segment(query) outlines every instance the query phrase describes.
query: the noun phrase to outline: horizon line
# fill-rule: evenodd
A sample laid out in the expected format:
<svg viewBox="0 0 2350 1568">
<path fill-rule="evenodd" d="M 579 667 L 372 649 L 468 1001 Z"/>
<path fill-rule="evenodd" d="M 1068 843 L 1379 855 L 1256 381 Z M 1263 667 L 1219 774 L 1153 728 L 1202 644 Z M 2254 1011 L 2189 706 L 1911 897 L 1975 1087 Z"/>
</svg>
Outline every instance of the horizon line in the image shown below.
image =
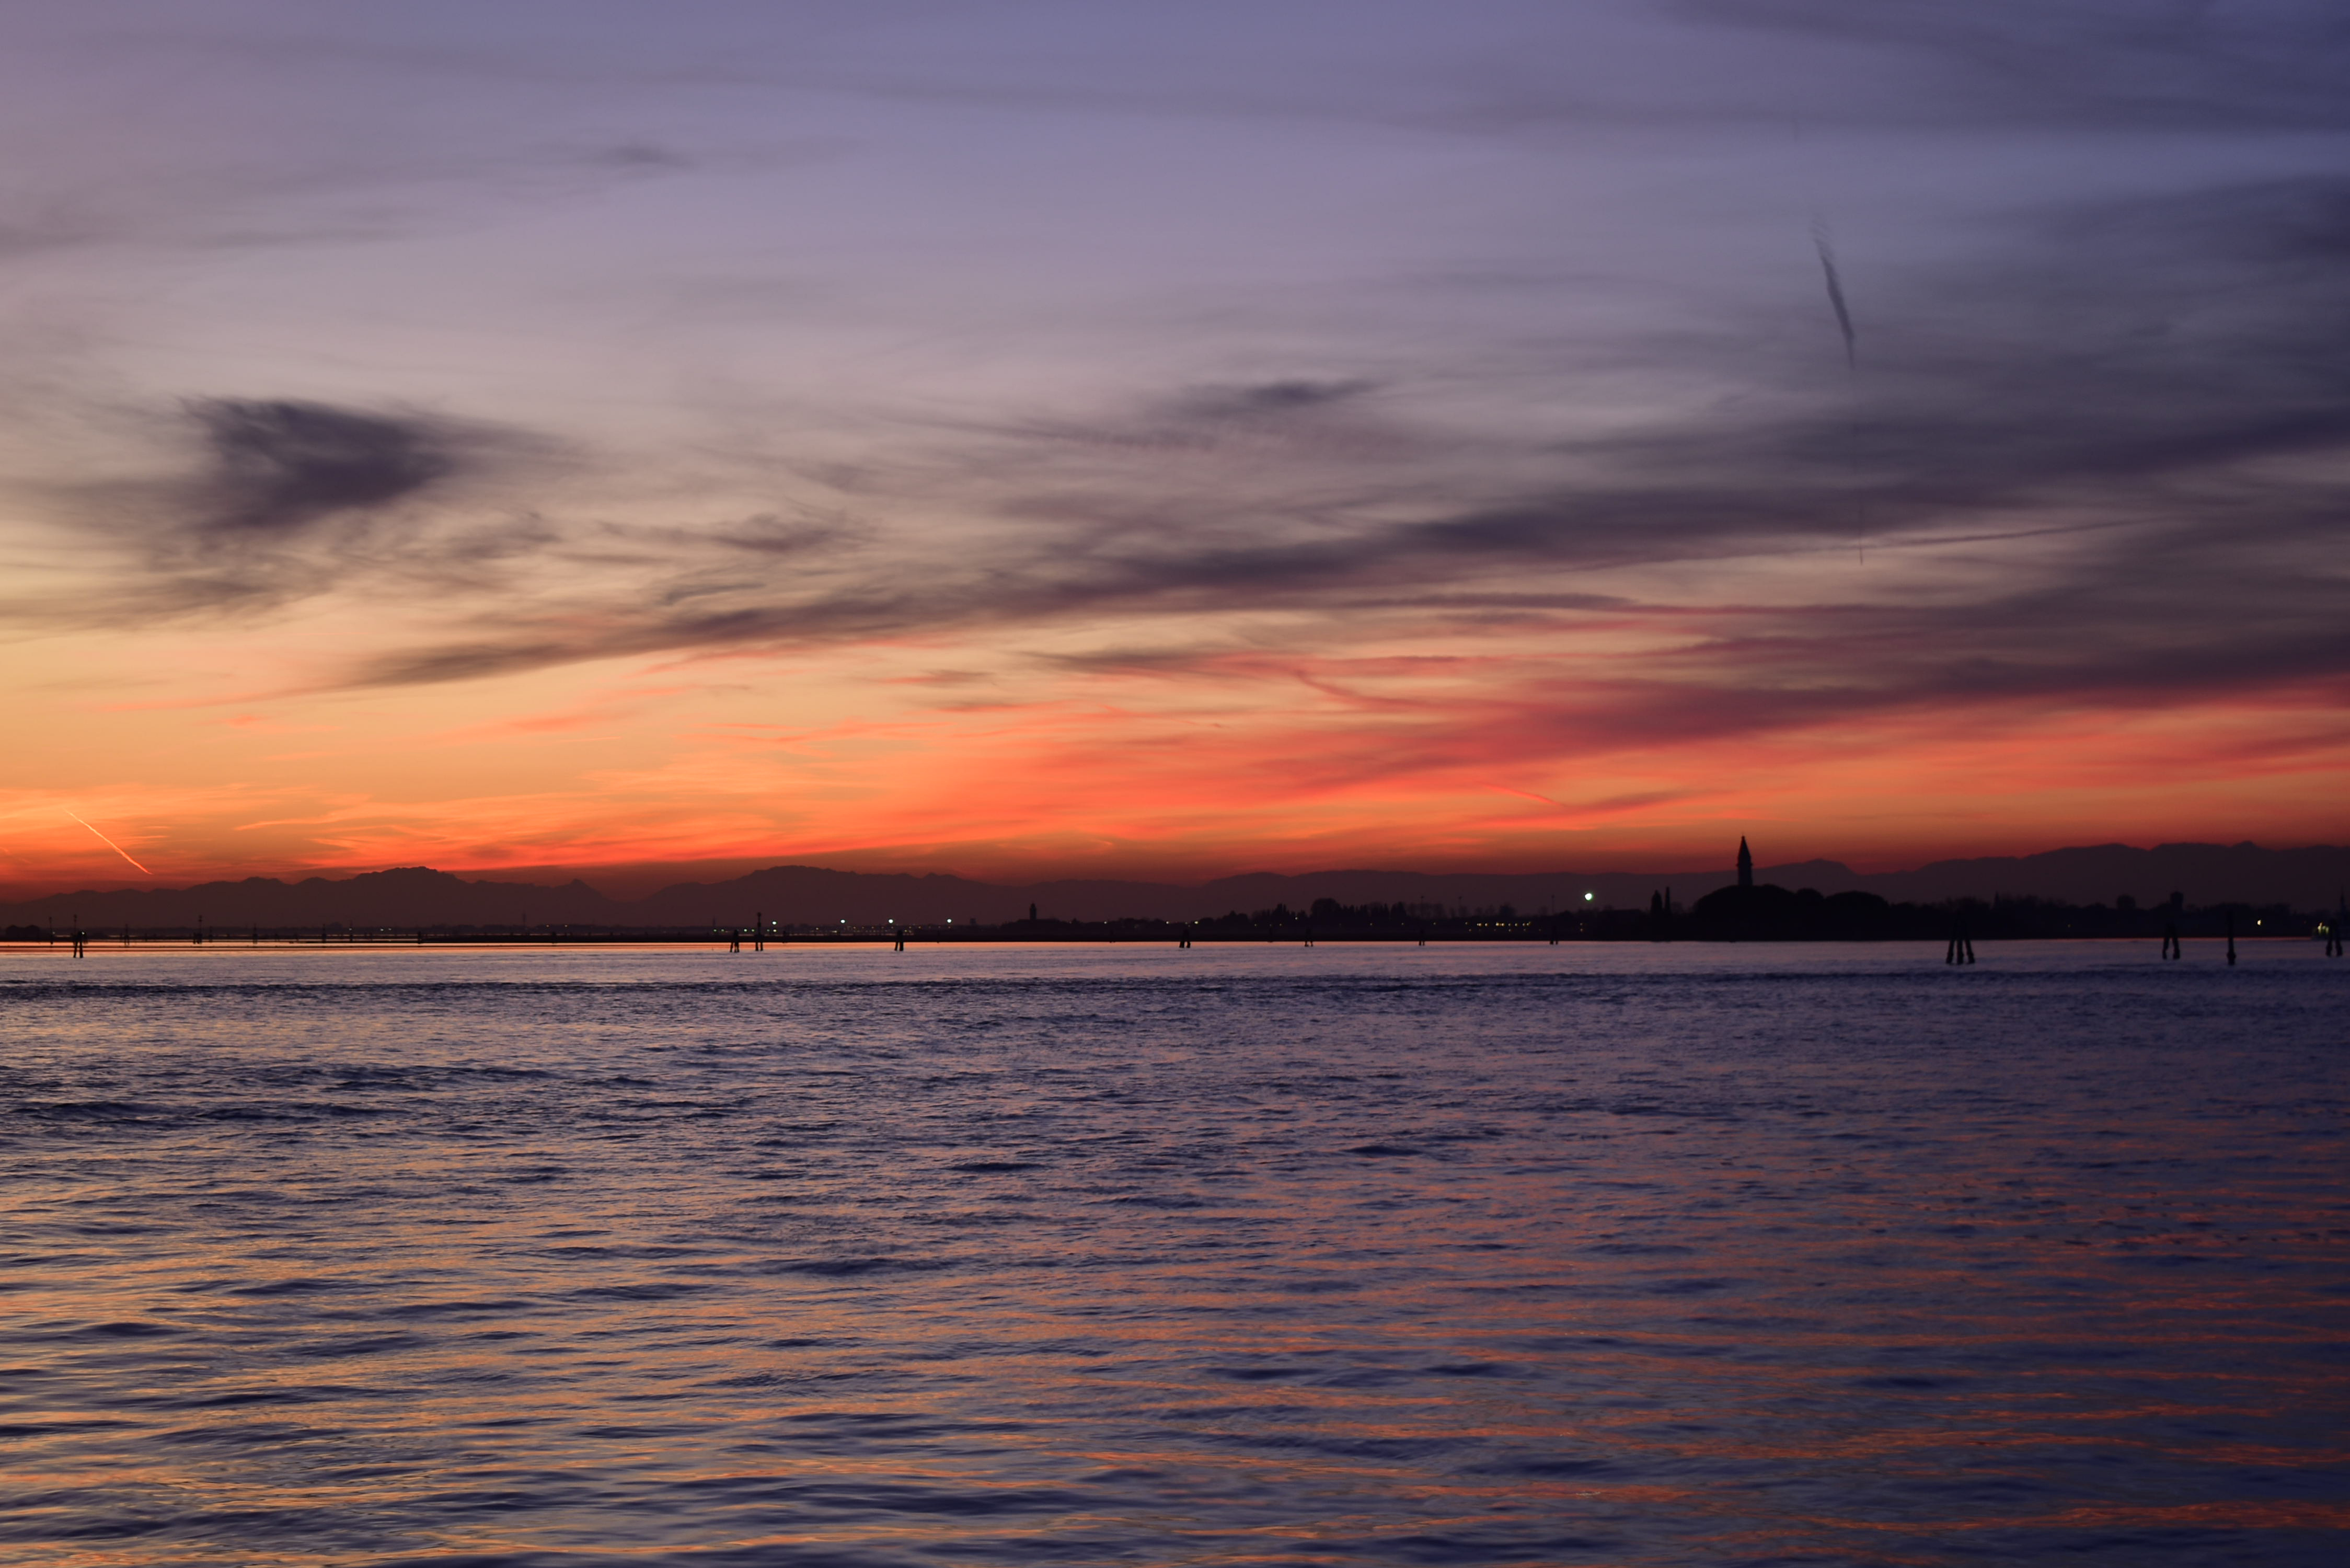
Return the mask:
<svg viewBox="0 0 2350 1568">
<path fill-rule="evenodd" d="M 1480 877 L 1648 878 L 1735 873 L 1734 854 L 1723 865 L 1616 870 L 1566 867 L 1513 870 L 1429 870 L 1401 867 L 1325 867 L 1305 871 L 1253 870 L 1227 873 L 1195 881 L 1175 881 L 1143 876 L 1044 876 L 1020 881 L 1001 881 L 950 870 L 870 870 L 800 861 L 776 861 L 702 883 L 688 877 L 661 885 L 633 898 L 619 898 L 588 879 L 598 871 L 624 873 L 634 866 L 659 867 L 661 862 L 630 862 L 572 868 L 568 882 L 504 882 L 501 885 L 559 891 L 575 883 L 615 902 L 639 902 L 670 888 L 718 886 L 772 872 L 797 870 L 851 877 L 951 879 L 999 889 L 1075 884 L 1118 884 L 1193 890 L 1255 877 L 1297 878 L 1338 876 Z M 140 885 L 125 880 L 114 887 L 85 885 L 13 896 L 0 883 L 0 903 L 27 903 L 78 896 L 107 897 L 124 892 L 185 893 L 200 888 L 260 882 L 290 888 L 312 881 L 339 883 L 405 871 L 443 876 L 470 885 L 500 884 L 504 877 L 564 874 L 565 867 L 525 867 L 510 871 L 444 868 L 425 864 L 403 864 L 349 870 L 328 869 L 216 875 L 171 886 Z M 2229 842 L 2199 840 L 2168 840 L 2143 846 L 2116 840 L 2014 853 L 1947 857 L 1879 871 L 1856 871 L 1847 861 L 1823 856 L 1753 866 L 1756 874 L 1814 867 L 1836 868 L 1851 876 L 1869 878 L 1918 874 L 1938 867 L 2003 860 L 2018 862 L 2074 852 L 2116 849 L 2147 855 L 2168 849 L 2246 851 L 2281 855 L 2343 852 L 2343 845 L 2310 844 L 2271 848 L 2249 839 Z"/>
</svg>

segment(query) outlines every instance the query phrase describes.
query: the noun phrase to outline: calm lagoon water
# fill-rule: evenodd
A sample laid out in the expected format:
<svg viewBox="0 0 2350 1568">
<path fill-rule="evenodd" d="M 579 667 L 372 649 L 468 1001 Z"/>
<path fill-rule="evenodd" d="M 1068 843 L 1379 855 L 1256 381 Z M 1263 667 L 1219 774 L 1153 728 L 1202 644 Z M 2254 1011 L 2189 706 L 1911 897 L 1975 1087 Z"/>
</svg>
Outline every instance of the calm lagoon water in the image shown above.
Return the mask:
<svg viewBox="0 0 2350 1568">
<path fill-rule="evenodd" d="M 2350 963 L 2283 943 L 2164 965 L 2148 944 L 1985 944 L 1979 966 L 1947 970 L 1934 947 L 1098 948 L 111 953 L 0 957 L 0 1559 L 65 1568 L 174 1564 L 2308 1563 L 2350 1562 L 2350 1200 L 2344 1192 Z"/>
</svg>

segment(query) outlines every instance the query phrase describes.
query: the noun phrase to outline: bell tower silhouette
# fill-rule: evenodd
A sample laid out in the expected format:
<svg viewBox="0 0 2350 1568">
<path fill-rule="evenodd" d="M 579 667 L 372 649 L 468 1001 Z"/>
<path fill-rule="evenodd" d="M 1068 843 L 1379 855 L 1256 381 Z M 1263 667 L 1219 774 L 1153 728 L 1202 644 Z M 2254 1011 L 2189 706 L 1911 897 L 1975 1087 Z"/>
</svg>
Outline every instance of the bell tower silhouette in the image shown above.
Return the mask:
<svg viewBox="0 0 2350 1568">
<path fill-rule="evenodd" d="M 1753 885 L 1753 862 L 1746 839 L 1742 836 L 1737 859 L 1738 886 L 1751 888 Z"/>
</svg>

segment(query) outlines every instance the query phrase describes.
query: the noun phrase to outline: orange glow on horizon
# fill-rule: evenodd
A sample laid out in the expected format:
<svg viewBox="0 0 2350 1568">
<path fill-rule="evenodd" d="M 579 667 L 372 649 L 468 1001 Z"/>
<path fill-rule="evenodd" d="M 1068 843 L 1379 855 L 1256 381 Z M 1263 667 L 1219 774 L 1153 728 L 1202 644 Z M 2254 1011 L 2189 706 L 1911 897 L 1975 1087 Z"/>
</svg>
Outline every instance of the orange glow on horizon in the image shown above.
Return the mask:
<svg viewBox="0 0 2350 1568">
<path fill-rule="evenodd" d="M 1768 863 L 1826 857 L 1874 871 L 1965 855 L 2027 853 L 2077 843 L 2251 838 L 2282 846 L 2339 836 L 2331 785 L 2350 769 L 2350 732 L 2337 691 L 2323 681 L 2159 709 L 2011 700 L 1742 726 L 1704 683 L 1572 675 L 1555 654 L 1206 659 L 1184 672 L 1100 670 L 1044 680 L 1017 668 L 945 684 L 909 678 L 931 649 L 863 650 L 867 671 L 733 658 L 696 670 L 565 671 L 503 683 L 204 705 L 59 704 L 48 714 L 58 786 L 0 793 L 10 832 L 0 880 L 21 896 L 105 881 L 99 847 L 59 820 L 68 794 L 120 825 L 141 868 L 167 881 L 348 872 L 420 863 L 475 876 L 529 868 L 803 863 L 1020 880 L 1074 875 L 1195 881 L 1240 871 L 1650 869 L 1713 865 L 1737 834 L 1756 838 Z M 188 757 L 190 785 L 137 782 L 148 754 Z"/>
</svg>

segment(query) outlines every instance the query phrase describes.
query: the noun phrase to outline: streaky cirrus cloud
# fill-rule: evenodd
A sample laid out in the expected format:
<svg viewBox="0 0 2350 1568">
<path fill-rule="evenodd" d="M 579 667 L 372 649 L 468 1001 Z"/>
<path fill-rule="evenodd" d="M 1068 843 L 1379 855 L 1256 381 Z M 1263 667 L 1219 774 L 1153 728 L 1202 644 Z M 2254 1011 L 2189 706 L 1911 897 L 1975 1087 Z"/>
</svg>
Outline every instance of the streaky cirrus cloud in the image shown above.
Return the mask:
<svg viewBox="0 0 2350 1568">
<path fill-rule="evenodd" d="M 970 496 L 987 531 L 957 559 L 869 550 L 834 577 L 737 573 L 731 586 L 682 605 L 635 591 L 552 607 L 542 623 L 502 605 L 505 634 L 384 652 L 352 673 L 361 682 L 442 680 L 619 655 L 752 647 L 785 649 L 1098 615 L 1190 616 L 1206 612 L 1461 614 L 1461 596 L 1536 572 L 1569 589 L 1586 576 L 1782 559 L 1813 563 L 1816 591 L 1757 605 L 1708 587 L 1730 629 L 1705 645 L 1757 687 L 1785 672 L 1812 691 L 1841 664 L 1855 702 L 1882 702 L 1892 646 L 1920 664 L 1917 695 L 1938 701 L 1958 692 L 2228 684 L 2279 669 L 2342 668 L 2335 559 L 2345 524 L 2337 458 L 2350 443 L 2350 407 L 2333 367 L 2350 348 L 2349 182 L 2312 177 L 2018 220 L 2026 257 L 1879 294 L 1887 348 L 1861 389 L 1772 395 L 1769 357 L 1731 340 L 1700 346 L 1747 382 L 1739 406 L 1517 445 L 1413 424 L 1367 382 L 1282 381 L 1170 393 L 1128 420 L 1045 420 L 963 432 L 896 473 L 867 472 L 858 502 L 918 507 L 943 486 Z M 1519 473 L 1552 467 L 1561 477 L 1461 508 L 1462 448 Z M 1978 564 L 2010 556 L 1968 583 L 1908 579 L 1903 556 L 1958 553 Z M 742 546 L 715 534 L 673 540 L 699 570 Z M 1887 583 L 1825 566 L 1873 546 Z"/>
<path fill-rule="evenodd" d="M 2350 111 L 2332 86 L 2350 44 L 2319 8 L 1705 2 L 1560 8 L 1287 10 L 1012 5 L 982 24 L 948 7 L 707 7 L 658 27 L 627 5 L 333 16 L 263 3 L 96 30 L 65 9 L 28 13 L 10 115 L 55 134 L 113 113 L 0 217 L 16 277 L 0 402 L 26 412 L 5 528 L 15 635 L 67 649 L 60 694 L 100 681 L 88 649 L 136 642 L 119 712 L 234 700 L 305 718 L 441 711 L 487 774 L 547 771 L 588 799 L 595 747 L 694 758 L 789 742 L 837 845 L 884 768 L 1093 780 L 1068 749 L 1190 745 L 1259 792 L 1279 775 L 1410 811 L 1404 780 L 1675 831 L 1735 801 L 1671 778 L 1742 745 L 1928 759 L 1931 726 L 2039 735 L 2058 712 L 2113 730 L 2193 714 L 2220 775 L 2255 754 L 2315 777 L 2343 739 L 2322 715 L 2350 673 L 2341 615 L 2350 457 Z M 349 770 L 338 798 L 364 796 L 365 745 L 248 765 Z M 1825 764 L 1783 795 L 1827 825 L 1847 788 Z M 26 70 L 69 58 L 88 90 L 61 96 Z M 54 746 L 88 721 L 59 694 Z"/>
</svg>

